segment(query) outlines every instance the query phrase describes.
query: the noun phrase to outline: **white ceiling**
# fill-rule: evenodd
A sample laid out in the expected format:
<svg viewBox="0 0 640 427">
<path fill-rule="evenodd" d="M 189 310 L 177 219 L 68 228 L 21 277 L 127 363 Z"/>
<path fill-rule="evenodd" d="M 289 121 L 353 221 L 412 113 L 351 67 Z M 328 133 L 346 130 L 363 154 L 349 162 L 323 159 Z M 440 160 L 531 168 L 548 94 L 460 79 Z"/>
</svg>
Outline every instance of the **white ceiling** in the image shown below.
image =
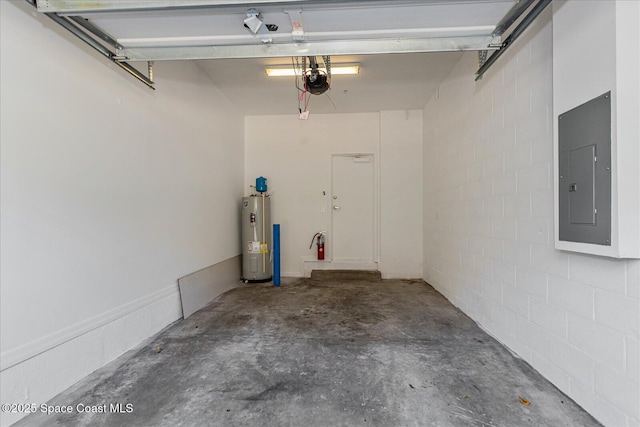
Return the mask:
<svg viewBox="0 0 640 427">
<path fill-rule="evenodd" d="M 461 52 L 435 53 L 387 54 L 332 57 L 333 66 L 343 63 L 360 63 L 360 75 L 336 75 L 332 77 L 331 89 L 323 95 L 309 95 L 310 99 L 308 109 L 311 114 L 332 113 L 372 112 L 386 110 L 409 109 L 422 109 L 438 86 L 461 56 Z M 286 114 L 298 114 L 298 91 L 295 86 L 295 77 L 266 77 L 265 65 L 291 64 L 288 58 L 262 58 L 260 59 L 221 59 L 196 61 L 198 65 L 209 77 L 214 84 L 246 115 Z M 469 79 L 475 78 L 470 72 Z"/>
</svg>

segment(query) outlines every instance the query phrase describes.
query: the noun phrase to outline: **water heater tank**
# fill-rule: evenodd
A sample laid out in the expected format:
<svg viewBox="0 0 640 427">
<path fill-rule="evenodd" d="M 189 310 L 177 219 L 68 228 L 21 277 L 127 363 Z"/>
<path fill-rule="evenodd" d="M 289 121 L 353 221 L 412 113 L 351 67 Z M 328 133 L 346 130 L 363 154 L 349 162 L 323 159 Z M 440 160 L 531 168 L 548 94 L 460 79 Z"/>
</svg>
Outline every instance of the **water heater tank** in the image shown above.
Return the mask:
<svg viewBox="0 0 640 427">
<path fill-rule="evenodd" d="M 254 283 L 267 282 L 272 280 L 272 262 L 270 248 L 272 246 L 271 233 L 270 204 L 270 197 L 263 194 L 242 198 L 242 211 L 241 215 L 242 227 L 242 245 L 243 249 L 242 258 L 242 280 L 246 283 Z"/>
</svg>

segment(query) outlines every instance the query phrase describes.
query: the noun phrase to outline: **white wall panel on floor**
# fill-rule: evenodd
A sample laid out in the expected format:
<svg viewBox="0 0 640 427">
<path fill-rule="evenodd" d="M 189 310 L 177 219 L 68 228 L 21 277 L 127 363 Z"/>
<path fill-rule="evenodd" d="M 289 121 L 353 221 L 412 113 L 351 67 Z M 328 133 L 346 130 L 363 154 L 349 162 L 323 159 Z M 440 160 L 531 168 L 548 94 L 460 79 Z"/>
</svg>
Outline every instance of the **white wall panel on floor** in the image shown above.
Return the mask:
<svg viewBox="0 0 640 427">
<path fill-rule="evenodd" d="M 2 2 L 1 7 L 1 207 L 1 309 L 2 401 L 41 403 L 180 317 L 177 278 L 239 254 L 237 202 L 243 191 L 243 123 L 239 114 L 193 63 L 156 63 L 155 72 L 158 90 L 151 91 L 23 2 Z M 16 419 L 17 414 L 2 414 L 2 425 Z M 45 375 L 48 368 L 63 371 L 66 375 Z M 17 375 L 26 369 L 39 375 Z"/>
<path fill-rule="evenodd" d="M 283 116 L 250 116 L 245 119 L 245 192 L 249 193 L 249 185 L 255 184 L 255 177 L 263 176 L 268 179 L 269 192 L 273 192 L 272 207 L 272 222 L 281 224 L 282 276 L 302 276 L 306 274 L 305 261 L 315 260 L 316 247 L 309 248 L 312 236 L 321 229 L 327 231 L 326 259 L 331 261 L 331 155 L 345 153 L 373 154 L 376 171 L 375 190 L 380 201 L 378 247 L 389 248 L 386 252 L 377 251 L 378 266 L 384 277 L 413 277 L 420 274 L 422 258 L 421 231 L 421 218 L 419 214 L 407 221 L 406 212 L 420 212 L 422 204 L 420 192 L 422 168 L 419 158 L 421 150 L 421 115 L 415 111 L 357 114 L 310 115 L 309 120 L 302 121 L 294 114 Z M 398 203 L 404 203 L 402 215 L 398 215 Z M 350 268 L 347 264 L 342 263 L 336 268 Z M 391 248 L 400 248 L 391 254 Z"/>
<path fill-rule="evenodd" d="M 477 67 L 477 55 L 466 53 L 424 108 L 424 278 L 497 338 L 526 360 L 603 423 L 615 427 L 638 425 L 640 400 L 638 345 L 640 261 L 611 259 L 554 250 L 553 194 L 551 182 L 553 136 L 552 107 L 552 44 L 551 7 L 541 16 L 480 81 L 474 83 L 473 74 Z M 510 223 L 506 219 L 516 221 L 515 239 Z M 589 28 L 589 32 L 614 30 Z"/>
</svg>

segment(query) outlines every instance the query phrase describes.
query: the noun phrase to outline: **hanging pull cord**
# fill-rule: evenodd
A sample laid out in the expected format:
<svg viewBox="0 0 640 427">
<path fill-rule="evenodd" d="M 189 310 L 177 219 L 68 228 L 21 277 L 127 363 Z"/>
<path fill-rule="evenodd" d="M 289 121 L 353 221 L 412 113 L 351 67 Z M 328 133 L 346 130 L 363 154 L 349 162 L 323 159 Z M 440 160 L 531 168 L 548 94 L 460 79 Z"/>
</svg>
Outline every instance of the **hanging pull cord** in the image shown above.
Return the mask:
<svg viewBox="0 0 640 427">
<path fill-rule="evenodd" d="M 326 231 L 321 231 L 316 233 L 315 233 L 313 237 L 312 238 L 311 243 L 309 249 L 311 249 L 314 243 L 314 241 L 317 237 L 321 237 L 325 235 Z"/>
<path fill-rule="evenodd" d="M 314 235 L 312 238 L 311 243 L 309 249 L 311 249 L 313 245 L 316 238 L 317 237 L 323 233 L 319 232 L 315 234 Z"/>
</svg>

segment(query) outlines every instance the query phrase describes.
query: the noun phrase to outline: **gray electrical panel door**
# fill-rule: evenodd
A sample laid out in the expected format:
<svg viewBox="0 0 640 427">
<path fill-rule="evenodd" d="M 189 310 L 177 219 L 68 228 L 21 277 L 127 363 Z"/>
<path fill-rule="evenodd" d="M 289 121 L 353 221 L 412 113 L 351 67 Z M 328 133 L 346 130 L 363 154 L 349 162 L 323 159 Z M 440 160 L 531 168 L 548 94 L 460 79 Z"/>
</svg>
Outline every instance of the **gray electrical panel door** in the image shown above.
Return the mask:
<svg viewBox="0 0 640 427">
<path fill-rule="evenodd" d="M 611 246 L 611 93 L 608 92 L 560 115 L 558 121 L 559 203 L 559 240 Z"/>
</svg>

